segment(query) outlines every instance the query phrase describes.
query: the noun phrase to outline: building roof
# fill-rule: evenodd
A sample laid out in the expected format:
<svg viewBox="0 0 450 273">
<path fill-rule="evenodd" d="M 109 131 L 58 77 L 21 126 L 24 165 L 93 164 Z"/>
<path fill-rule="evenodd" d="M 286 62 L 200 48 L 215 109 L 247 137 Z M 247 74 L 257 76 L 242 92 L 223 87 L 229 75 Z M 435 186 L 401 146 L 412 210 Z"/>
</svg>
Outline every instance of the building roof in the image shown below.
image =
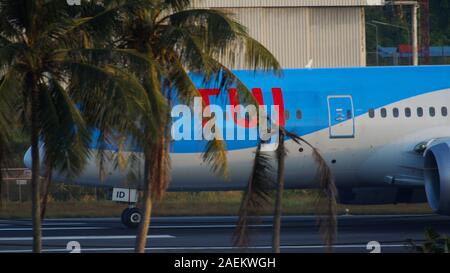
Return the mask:
<svg viewBox="0 0 450 273">
<path fill-rule="evenodd" d="M 357 6 L 380 6 L 385 4 L 385 0 L 191 0 L 194 7 L 224 8 L 263 7 L 322 7 Z"/>
</svg>

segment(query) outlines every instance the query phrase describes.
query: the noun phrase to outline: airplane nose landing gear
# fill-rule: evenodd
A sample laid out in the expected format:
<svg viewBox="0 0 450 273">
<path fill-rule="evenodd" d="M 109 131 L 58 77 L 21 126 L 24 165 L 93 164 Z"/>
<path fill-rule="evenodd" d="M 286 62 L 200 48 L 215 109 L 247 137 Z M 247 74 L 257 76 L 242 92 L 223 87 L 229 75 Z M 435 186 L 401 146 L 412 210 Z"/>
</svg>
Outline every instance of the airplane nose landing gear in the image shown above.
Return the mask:
<svg viewBox="0 0 450 273">
<path fill-rule="evenodd" d="M 130 207 L 132 208 L 127 208 L 123 211 L 121 216 L 121 220 L 124 225 L 129 228 L 137 228 L 142 218 L 141 210 L 135 207 Z"/>
<path fill-rule="evenodd" d="M 135 207 L 138 201 L 138 193 L 136 189 L 118 188 L 113 188 L 112 195 L 112 201 L 123 203 L 127 203 L 128 207 L 122 212 L 121 217 L 121 221 L 123 225 L 129 228 L 134 228 L 138 227 L 141 221 L 142 217 L 141 210 Z"/>
</svg>

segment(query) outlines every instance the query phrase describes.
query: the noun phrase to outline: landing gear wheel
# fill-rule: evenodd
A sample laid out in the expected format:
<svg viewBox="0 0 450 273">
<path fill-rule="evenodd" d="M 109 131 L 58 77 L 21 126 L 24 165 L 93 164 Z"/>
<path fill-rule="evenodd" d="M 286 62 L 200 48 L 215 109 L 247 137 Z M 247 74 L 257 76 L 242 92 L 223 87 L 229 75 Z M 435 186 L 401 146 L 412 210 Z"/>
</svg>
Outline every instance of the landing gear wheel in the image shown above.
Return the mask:
<svg viewBox="0 0 450 273">
<path fill-rule="evenodd" d="M 126 227 L 130 228 L 134 228 L 138 227 L 139 223 L 141 222 L 142 216 L 140 209 L 136 208 L 128 208 L 124 210 L 121 217 L 122 222 Z"/>
<path fill-rule="evenodd" d="M 127 208 L 125 209 L 124 209 L 121 215 L 121 219 L 122 225 L 123 223 L 126 227 L 127 225 L 127 219 L 126 221 L 128 213 L 130 209 L 131 208 Z"/>
</svg>

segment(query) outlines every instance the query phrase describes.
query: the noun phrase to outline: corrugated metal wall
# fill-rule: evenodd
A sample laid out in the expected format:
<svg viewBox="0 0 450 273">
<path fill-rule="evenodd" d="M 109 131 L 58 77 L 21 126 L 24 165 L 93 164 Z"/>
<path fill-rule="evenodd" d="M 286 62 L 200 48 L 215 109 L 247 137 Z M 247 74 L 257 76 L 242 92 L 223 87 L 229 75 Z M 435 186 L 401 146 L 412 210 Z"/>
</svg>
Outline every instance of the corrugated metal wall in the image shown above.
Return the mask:
<svg viewBox="0 0 450 273">
<path fill-rule="evenodd" d="M 226 11 L 231 11 L 242 24 L 248 27 L 249 34 L 267 47 L 277 58 L 284 68 L 296 68 L 303 67 L 312 60 L 313 67 L 342 67 L 365 66 L 365 35 L 363 7 L 316 7 L 312 8 L 296 7 L 289 8 L 230 8 Z M 240 60 L 232 67 L 241 69 L 246 68 Z"/>
<path fill-rule="evenodd" d="M 311 14 L 310 18 L 311 46 L 312 50 L 311 57 L 313 60 L 314 67 L 337 67 L 360 66 L 365 66 L 365 38 L 364 32 L 365 30 L 362 15 L 361 17 L 362 8 L 314 8 L 310 9 Z"/>
<path fill-rule="evenodd" d="M 229 11 L 235 13 L 240 22 L 244 25 L 248 27 L 249 34 L 269 49 L 277 58 L 283 67 L 287 68 L 300 67 L 304 66 L 307 62 L 310 55 L 310 38 L 308 9 L 302 8 L 234 8 Z M 237 68 L 246 68 L 240 63 Z"/>
</svg>

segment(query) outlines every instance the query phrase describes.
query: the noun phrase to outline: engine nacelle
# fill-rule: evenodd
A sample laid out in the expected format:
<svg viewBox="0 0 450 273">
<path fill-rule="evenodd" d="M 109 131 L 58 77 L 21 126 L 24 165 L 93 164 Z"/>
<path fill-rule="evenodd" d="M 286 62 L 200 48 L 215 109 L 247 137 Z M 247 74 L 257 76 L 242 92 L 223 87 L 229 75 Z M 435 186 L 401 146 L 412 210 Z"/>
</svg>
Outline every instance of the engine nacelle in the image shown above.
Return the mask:
<svg viewBox="0 0 450 273">
<path fill-rule="evenodd" d="M 450 215 L 450 140 L 446 139 L 446 140 L 431 142 L 424 154 L 425 159 L 424 162 L 425 189 L 428 201 L 429 204 L 433 211 L 439 214 Z"/>
</svg>

